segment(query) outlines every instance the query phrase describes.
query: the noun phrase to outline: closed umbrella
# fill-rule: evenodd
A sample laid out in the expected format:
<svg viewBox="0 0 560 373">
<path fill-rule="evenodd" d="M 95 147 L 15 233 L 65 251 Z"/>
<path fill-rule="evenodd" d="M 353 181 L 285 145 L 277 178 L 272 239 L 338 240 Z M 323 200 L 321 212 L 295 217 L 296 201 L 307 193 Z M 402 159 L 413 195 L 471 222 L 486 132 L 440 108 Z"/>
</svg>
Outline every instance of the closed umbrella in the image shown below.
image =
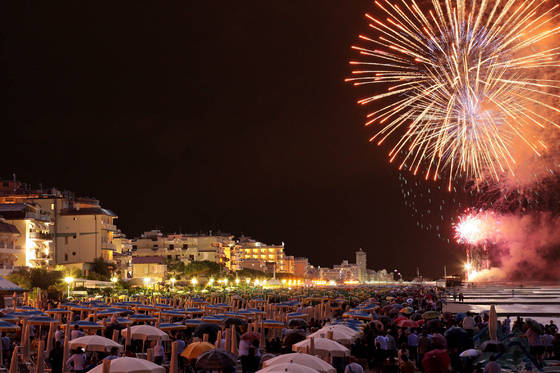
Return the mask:
<svg viewBox="0 0 560 373">
<path fill-rule="evenodd" d="M 497 317 L 496 310 L 494 305 L 491 305 L 489 314 L 488 327 L 489 336 L 491 340 L 497 340 Z"/>
<path fill-rule="evenodd" d="M 195 365 L 196 369 L 207 370 L 221 370 L 234 367 L 236 364 L 236 357 L 230 353 L 224 350 L 220 349 L 215 349 L 202 353 L 197 359 Z"/>
<path fill-rule="evenodd" d="M 123 346 L 117 343 L 110 339 L 101 336 L 95 335 L 90 335 L 81 337 L 69 341 L 69 345 L 71 349 L 75 349 L 79 347 L 83 348 L 87 351 L 97 351 L 104 352 L 108 351 L 112 348 L 115 347 L 122 350 Z"/>
<path fill-rule="evenodd" d="M 164 373 L 166 372 L 165 368 L 158 365 L 148 360 L 128 357 L 123 357 L 112 360 L 109 369 L 109 373 Z M 88 373 L 103 373 L 103 365 L 101 364 L 93 368 Z"/>
<path fill-rule="evenodd" d="M 336 373 L 336 369 L 331 365 L 323 360 L 315 356 L 303 353 L 290 353 L 277 356 L 263 362 L 263 368 L 267 368 L 272 366 L 289 362 L 294 363 L 308 367 L 313 369 L 321 373 Z"/>
<path fill-rule="evenodd" d="M 318 371 L 306 366 L 291 362 L 285 362 L 287 363 L 276 364 L 260 370 L 256 373 L 279 373 L 283 372 L 292 373 L 318 373 Z"/>
<path fill-rule="evenodd" d="M 198 358 L 201 354 L 211 350 L 215 349 L 215 345 L 211 344 L 207 342 L 195 342 L 190 344 L 185 348 L 181 354 L 181 356 L 187 359 L 194 359 Z"/>
</svg>

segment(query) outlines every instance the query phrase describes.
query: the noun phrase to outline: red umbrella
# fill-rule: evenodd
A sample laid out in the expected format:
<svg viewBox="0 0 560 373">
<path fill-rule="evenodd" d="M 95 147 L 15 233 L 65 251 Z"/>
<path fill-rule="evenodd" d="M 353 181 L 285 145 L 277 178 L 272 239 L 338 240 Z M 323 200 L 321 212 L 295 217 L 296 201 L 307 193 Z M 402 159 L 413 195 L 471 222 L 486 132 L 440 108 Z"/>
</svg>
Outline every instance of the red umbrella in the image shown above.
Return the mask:
<svg viewBox="0 0 560 373">
<path fill-rule="evenodd" d="M 394 322 L 398 324 L 400 322 L 404 320 L 408 320 L 408 318 L 404 316 L 400 315 L 402 316 L 400 316 L 396 318 L 395 318 Z"/>
<path fill-rule="evenodd" d="M 398 322 L 397 323 L 398 326 L 402 328 L 416 328 L 418 327 L 418 323 L 412 320 L 406 319 Z"/>
<path fill-rule="evenodd" d="M 425 354 L 422 361 L 422 365 L 427 373 L 446 373 L 450 365 L 450 358 L 447 350 L 441 349 L 437 349 L 429 352 Z"/>
<path fill-rule="evenodd" d="M 242 340 L 251 341 L 260 339 L 260 334 L 256 332 L 252 332 L 250 331 L 245 333 L 241 336 L 241 338 Z"/>
</svg>

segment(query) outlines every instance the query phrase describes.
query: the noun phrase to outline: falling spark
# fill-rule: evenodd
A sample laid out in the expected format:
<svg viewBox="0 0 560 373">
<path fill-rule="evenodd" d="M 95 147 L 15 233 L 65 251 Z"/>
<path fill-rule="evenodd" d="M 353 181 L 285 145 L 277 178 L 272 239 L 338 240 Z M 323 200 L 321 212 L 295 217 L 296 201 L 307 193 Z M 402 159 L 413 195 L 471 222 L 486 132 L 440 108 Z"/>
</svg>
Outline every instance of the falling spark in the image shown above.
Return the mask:
<svg viewBox="0 0 560 373">
<path fill-rule="evenodd" d="M 560 80 L 544 79 L 544 72 L 559 66 L 560 47 L 546 46 L 550 38 L 560 33 L 560 27 L 555 26 L 559 5 L 550 6 L 546 0 L 432 0 L 433 9 L 424 13 L 414 0 L 376 0 L 375 4 L 385 15 L 384 19 L 366 14 L 371 27 L 377 34 L 376 38 L 360 35 L 367 47 L 357 46 L 352 48 L 370 60 L 349 62 L 355 69 L 347 80 L 357 86 L 376 85 L 376 93 L 357 102 L 362 105 L 376 103 L 376 110 L 368 114 L 366 125 L 376 124 L 379 128 L 370 140 L 380 145 L 391 137 L 396 138 L 389 153 L 390 163 L 398 159 L 400 169 L 406 169 L 415 174 L 421 172 L 426 179 L 438 180 L 445 175 L 451 192 L 454 179 L 460 175 L 478 182 L 499 181 L 504 174 L 514 175 L 516 160 L 511 148 L 521 145 L 538 156 L 546 149 L 546 139 L 539 138 L 534 128 L 559 127 L 551 113 L 560 113 L 553 101 L 559 98 Z"/>
</svg>

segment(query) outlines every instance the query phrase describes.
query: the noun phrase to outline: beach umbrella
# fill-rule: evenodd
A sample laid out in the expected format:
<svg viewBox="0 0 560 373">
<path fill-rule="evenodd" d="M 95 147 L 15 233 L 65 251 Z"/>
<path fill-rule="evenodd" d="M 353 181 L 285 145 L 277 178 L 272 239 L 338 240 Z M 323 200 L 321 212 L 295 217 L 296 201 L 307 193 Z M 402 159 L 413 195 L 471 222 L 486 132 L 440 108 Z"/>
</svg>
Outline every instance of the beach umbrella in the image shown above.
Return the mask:
<svg viewBox="0 0 560 373">
<path fill-rule="evenodd" d="M 410 320 L 406 317 L 401 315 L 401 316 L 396 317 L 394 320 L 394 322 L 398 324 L 401 321 L 406 320 Z"/>
<path fill-rule="evenodd" d="M 262 363 L 264 369 L 276 365 L 290 362 L 305 366 L 313 369 L 321 373 L 336 373 L 336 369 L 331 365 L 323 360 L 315 356 L 307 354 L 301 353 L 290 353 L 277 356 L 267 360 Z"/>
<path fill-rule="evenodd" d="M 53 323 L 60 323 L 60 321 L 56 319 L 50 317 L 44 316 L 36 316 L 28 319 L 28 324 L 30 325 L 34 324 L 35 325 L 50 325 L 51 321 Z"/>
<path fill-rule="evenodd" d="M 131 335 L 131 339 L 142 340 L 169 340 L 169 335 L 161 330 L 155 327 L 148 325 L 137 325 L 130 327 Z M 121 333 L 126 339 L 127 333 L 127 329 L 122 329 Z"/>
<path fill-rule="evenodd" d="M 278 373 L 282 372 L 293 373 L 318 373 L 318 371 L 306 366 L 291 362 L 284 362 L 286 363 L 281 363 L 270 366 L 257 371 L 257 373 Z"/>
<path fill-rule="evenodd" d="M 227 317 L 229 318 L 225 319 L 224 324 L 226 328 L 229 328 L 233 325 L 244 327 L 246 326 L 246 321 L 240 318 L 236 317 Z"/>
<path fill-rule="evenodd" d="M 422 366 L 427 373 L 446 373 L 448 370 L 451 361 L 447 350 L 443 349 L 435 349 L 425 354 L 422 360 Z"/>
<path fill-rule="evenodd" d="M 534 320 L 530 318 L 527 318 L 525 321 L 528 326 L 532 329 L 539 334 L 542 334 L 544 330 L 544 328 L 541 324 Z"/>
<path fill-rule="evenodd" d="M 248 341 L 259 340 L 260 338 L 260 333 L 259 333 L 251 331 L 247 332 L 242 335 L 241 334 L 241 339 L 244 340 Z"/>
<path fill-rule="evenodd" d="M 456 348 L 467 347 L 469 344 L 469 340 L 470 338 L 468 333 L 465 329 L 458 327 L 451 327 L 445 331 L 444 336 L 446 337 L 448 346 L 449 348 L 458 347 Z"/>
<path fill-rule="evenodd" d="M 477 357 L 480 353 L 478 350 L 474 349 L 468 349 L 464 351 L 458 356 L 465 358 Z"/>
<path fill-rule="evenodd" d="M 7 321 L 1 320 L 0 321 L 0 331 L 5 332 L 9 332 L 16 331 L 21 328 L 17 325 Z"/>
<path fill-rule="evenodd" d="M 356 336 L 355 334 L 349 334 L 344 332 L 340 330 L 334 329 L 329 330 L 328 328 L 323 328 L 309 335 L 308 338 L 312 337 L 315 338 L 319 337 L 320 338 L 327 338 L 329 331 L 333 333 L 332 339 L 340 343 L 346 344 L 350 344 L 354 340 Z"/>
<path fill-rule="evenodd" d="M 153 316 L 142 314 L 131 314 L 133 315 L 128 315 L 128 319 L 137 322 L 148 322 L 157 320 L 157 318 Z"/>
<path fill-rule="evenodd" d="M 189 327 L 196 327 L 204 323 L 203 322 L 201 319 L 186 319 L 185 321 L 184 319 L 184 324 Z"/>
<path fill-rule="evenodd" d="M 275 320 L 263 320 L 263 326 L 266 328 L 284 328 L 285 326 L 284 322 Z"/>
<path fill-rule="evenodd" d="M 208 334 L 209 338 L 209 342 L 214 343 L 216 342 L 218 331 L 222 329 L 218 326 L 219 325 L 208 323 L 204 323 L 197 326 L 194 331 L 194 336 L 202 339 L 204 334 Z"/>
<path fill-rule="evenodd" d="M 303 334 L 297 330 L 286 335 L 283 342 L 284 346 L 291 349 L 293 345 L 297 343 L 305 340 L 306 338 L 305 334 Z"/>
<path fill-rule="evenodd" d="M 492 340 L 497 340 L 497 317 L 496 310 L 494 305 L 491 305 L 489 314 L 488 327 L 489 338 Z"/>
<path fill-rule="evenodd" d="M 447 342 L 446 338 L 442 335 L 438 333 L 434 333 L 431 338 L 433 346 L 437 349 L 446 349 L 447 347 Z"/>
<path fill-rule="evenodd" d="M 479 346 L 479 347 L 482 352 L 490 352 L 494 353 L 501 352 L 504 350 L 504 346 L 500 343 L 496 341 L 489 340 L 484 342 Z"/>
<path fill-rule="evenodd" d="M 207 370 L 221 370 L 234 367 L 236 364 L 237 358 L 232 354 L 221 349 L 215 349 L 202 353 L 197 359 L 195 365 L 196 369 Z"/>
<path fill-rule="evenodd" d="M 314 348 L 316 353 L 325 355 L 330 356 L 335 356 L 342 357 L 350 355 L 350 350 L 341 344 L 335 341 L 331 340 L 327 338 L 310 338 L 303 341 L 297 343 L 292 346 L 292 350 L 295 352 L 299 352 L 304 351 L 309 347 L 311 343 L 314 343 Z"/>
<path fill-rule="evenodd" d="M 439 312 L 435 311 L 427 311 L 422 314 L 422 318 L 426 320 L 436 319 L 439 318 L 440 314 Z"/>
<path fill-rule="evenodd" d="M 183 324 L 175 323 L 163 323 L 156 326 L 161 330 L 167 331 L 172 330 L 179 330 L 188 328 Z"/>
<path fill-rule="evenodd" d="M 110 364 L 109 373 L 164 373 L 166 372 L 165 368 L 158 365 L 148 360 L 128 357 L 123 357 L 112 360 Z M 103 373 L 103 364 L 99 364 L 94 368 L 87 373 Z"/>
<path fill-rule="evenodd" d="M 87 351 L 95 351 L 104 352 L 108 351 L 112 348 L 115 347 L 122 350 L 123 346 L 117 343 L 110 339 L 101 336 L 95 335 L 90 335 L 81 337 L 69 341 L 69 345 L 71 349 L 75 349 L 79 347 L 83 348 Z"/>
<path fill-rule="evenodd" d="M 290 319 L 287 324 L 289 328 L 302 328 L 306 329 L 308 326 L 308 325 L 307 321 L 301 318 L 292 318 L 294 319 Z"/>
<path fill-rule="evenodd" d="M 79 327 L 85 329 L 96 329 L 103 328 L 104 326 L 91 321 L 85 320 L 79 320 L 81 321 L 76 321 L 71 323 L 70 326 L 73 327 L 77 325 Z"/>
<path fill-rule="evenodd" d="M 181 356 L 187 359 L 194 359 L 198 358 L 201 354 L 211 350 L 215 349 L 215 345 L 211 344 L 207 342 L 195 342 L 190 344 L 185 348 L 181 354 Z"/>
<path fill-rule="evenodd" d="M 405 307 L 403 308 L 399 311 L 400 313 L 409 315 L 413 313 L 414 311 L 412 307 Z"/>
</svg>

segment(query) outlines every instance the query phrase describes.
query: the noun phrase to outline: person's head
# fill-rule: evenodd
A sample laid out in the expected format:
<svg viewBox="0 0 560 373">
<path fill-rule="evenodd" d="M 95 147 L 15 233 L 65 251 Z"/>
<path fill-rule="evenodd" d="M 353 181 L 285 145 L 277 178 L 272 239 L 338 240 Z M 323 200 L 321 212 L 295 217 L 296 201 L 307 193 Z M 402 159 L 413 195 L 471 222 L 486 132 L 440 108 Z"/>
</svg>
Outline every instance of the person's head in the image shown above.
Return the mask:
<svg viewBox="0 0 560 373">
<path fill-rule="evenodd" d="M 110 354 L 113 355 L 117 355 L 118 353 L 118 348 L 116 347 L 112 347 L 110 351 Z"/>
<path fill-rule="evenodd" d="M 489 359 L 491 361 L 496 361 L 496 355 L 492 354 Z"/>
<path fill-rule="evenodd" d="M 402 343 L 401 345 L 401 349 L 404 350 L 408 349 L 407 348 L 407 344 L 406 343 Z"/>
<path fill-rule="evenodd" d="M 75 326 L 74 324 L 74 329 L 77 330 L 81 329 L 78 327 L 80 326 L 76 324 Z"/>
</svg>

